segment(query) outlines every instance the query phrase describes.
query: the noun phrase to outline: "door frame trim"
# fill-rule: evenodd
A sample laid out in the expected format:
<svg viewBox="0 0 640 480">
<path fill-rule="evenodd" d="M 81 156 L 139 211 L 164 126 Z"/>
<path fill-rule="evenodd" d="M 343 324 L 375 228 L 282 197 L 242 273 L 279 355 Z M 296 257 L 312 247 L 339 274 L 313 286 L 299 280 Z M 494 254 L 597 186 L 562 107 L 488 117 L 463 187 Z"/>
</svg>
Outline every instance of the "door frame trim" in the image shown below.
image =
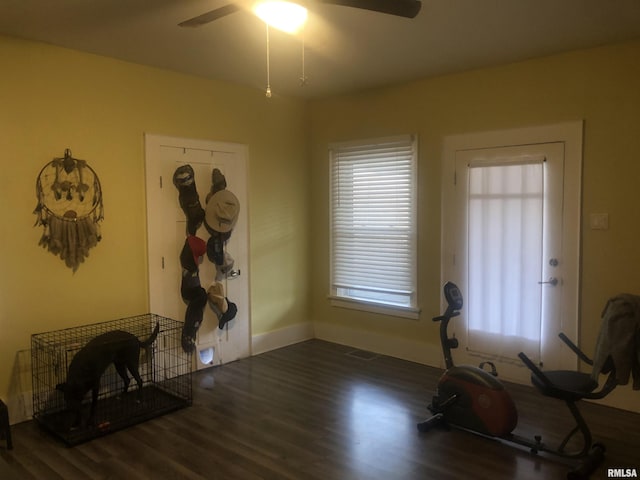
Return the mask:
<svg viewBox="0 0 640 480">
<path fill-rule="evenodd" d="M 565 173 L 563 181 L 563 220 L 562 229 L 563 241 L 562 250 L 564 283 L 562 292 L 560 330 L 576 341 L 579 337 L 581 246 L 581 203 L 583 136 L 583 120 L 555 124 L 445 136 L 443 143 L 442 164 L 441 247 L 441 283 L 460 275 L 453 263 L 455 241 L 452 241 L 452 220 L 446 216 L 446 206 L 455 204 L 455 160 L 457 151 L 560 142 L 564 144 Z M 557 345 L 562 351 L 560 368 L 573 369 L 577 368 L 577 360 L 572 352 Z"/>
<path fill-rule="evenodd" d="M 233 153 L 238 155 L 237 161 L 242 161 L 243 183 L 241 190 L 235 185 L 234 192 L 239 198 L 241 205 L 241 214 L 234 228 L 235 238 L 239 236 L 246 238 L 240 258 L 244 257 L 241 267 L 243 280 L 246 284 L 246 288 L 242 288 L 237 300 L 243 304 L 243 313 L 236 318 L 246 320 L 246 343 L 240 357 L 223 358 L 224 352 L 219 348 L 223 330 L 213 328 L 216 338 L 210 341 L 202 341 L 199 334 L 196 347 L 200 351 L 215 345 L 218 351 L 216 365 L 243 358 L 253 355 L 252 344 L 250 257 L 251 248 L 250 239 L 249 184 L 249 146 L 244 144 L 204 139 L 187 138 L 144 132 L 145 177 L 146 247 L 146 267 L 148 306 L 151 311 L 155 307 L 151 292 L 158 289 L 158 281 L 152 277 L 160 279 L 161 275 L 153 275 L 152 262 L 162 257 L 162 249 L 165 245 L 151 239 L 151 233 L 158 223 L 158 214 L 151 211 L 157 207 L 149 202 L 154 190 L 157 190 L 162 183 L 171 183 L 170 179 L 159 180 L 162 170 L 160 162 L 152 161 L 158 159 L 162 148 L 167 147 L 215 153 Z M 194 365 L 197 369 L 209 367 L 213 364 L 202 364 L 197 358 L 199 351 L 194 356 Z M 176 201 L 173 208 L 178 210 L 177 192 L 175 192 Z M 203 204 L 204 192 L 200 191 L 200 197 Z M 236 267 L 238 267 L 238 256 L 236 256 Z M 165 185 L 169 190 L 175 187 Z M 229 289 L 226 294 L 231 298 Z M 158 266 L 154 263 L 156 271 Z"/>
</svg>

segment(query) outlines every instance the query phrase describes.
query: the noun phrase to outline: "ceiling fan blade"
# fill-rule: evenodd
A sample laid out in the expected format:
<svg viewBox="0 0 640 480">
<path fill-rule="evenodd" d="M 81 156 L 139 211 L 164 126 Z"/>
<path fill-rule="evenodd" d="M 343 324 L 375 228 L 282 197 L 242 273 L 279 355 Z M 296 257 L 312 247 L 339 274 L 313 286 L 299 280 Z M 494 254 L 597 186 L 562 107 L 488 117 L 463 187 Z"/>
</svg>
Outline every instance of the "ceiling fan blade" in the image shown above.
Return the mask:
<svg viewBox="0 0 640 480">
<path fill-rule="evenodd" d="M 419 12 L 423 3 L 418 0 L 318 0 L 324 3 L 350 7 L 368 10 L 409 18 L 414 18 Z"/>
<path fill-rule="evenodd" d="M 233 13 L 239 10 L 241 8 L 235 4 L 229 4 L 182 22 L 177 25 L 184 27 L 198 27 Z"/>
</svg>

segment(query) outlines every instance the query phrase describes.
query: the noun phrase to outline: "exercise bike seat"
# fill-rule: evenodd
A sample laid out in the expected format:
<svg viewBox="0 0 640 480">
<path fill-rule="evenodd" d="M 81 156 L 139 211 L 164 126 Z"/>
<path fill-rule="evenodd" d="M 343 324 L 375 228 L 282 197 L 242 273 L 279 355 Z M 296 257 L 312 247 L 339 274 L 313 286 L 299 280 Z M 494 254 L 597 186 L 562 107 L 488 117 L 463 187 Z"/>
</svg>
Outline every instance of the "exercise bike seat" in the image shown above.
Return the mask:
<svg viewBox="0 0 640 480">
<path fill-rule="evenodd" d="M 519 357 L 531 372 L 531 382 L 543 395 L 564 400 L 570 402 L 574 402 L 583 399 L 599 399 L 603 398 L 614 389 L 617 384 L 615 377 L 615 368 L 612 367 L 605 383 L 599 391 L 594 391 L 600 386 L 590 373 L 568 370 L 557 370 L 543 371 L 521 351 Z M 582 359 L 589 364 L 594 363 L 589 358 L 562 334 L 560 336 L 578 355 Z"/>
<path fill-rule="evenodd" d="M 545 382 L 535 371 L 531 375 L 531 382 L 543 395 L 566 400 L 579 400 L 592 393 L 598 387 L 598 383 L 592 379 L 590 374 L 582 372 L 566 370 L 544 371 L 543 376 L 549 381 Z"/>
</svg>

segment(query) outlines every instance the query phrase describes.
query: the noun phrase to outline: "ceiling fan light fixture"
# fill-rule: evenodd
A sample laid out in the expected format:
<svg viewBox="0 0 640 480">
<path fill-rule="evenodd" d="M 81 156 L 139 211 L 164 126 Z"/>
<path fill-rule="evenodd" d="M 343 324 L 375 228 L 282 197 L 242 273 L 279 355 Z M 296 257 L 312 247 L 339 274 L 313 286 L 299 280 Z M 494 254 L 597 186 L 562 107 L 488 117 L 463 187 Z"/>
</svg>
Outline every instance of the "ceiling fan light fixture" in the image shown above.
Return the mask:
<svg viewBox="0 0 640 480">
<path fill-rule="evenodd" d="M 256 15 L 270 26 L 291 34 L 295 33 L 305 24 L 307 17 L 307 9 L 299 4 L 287 1 L 279 0 L 267 0 L 256 4 L 254 8 Z"/>
</svg>

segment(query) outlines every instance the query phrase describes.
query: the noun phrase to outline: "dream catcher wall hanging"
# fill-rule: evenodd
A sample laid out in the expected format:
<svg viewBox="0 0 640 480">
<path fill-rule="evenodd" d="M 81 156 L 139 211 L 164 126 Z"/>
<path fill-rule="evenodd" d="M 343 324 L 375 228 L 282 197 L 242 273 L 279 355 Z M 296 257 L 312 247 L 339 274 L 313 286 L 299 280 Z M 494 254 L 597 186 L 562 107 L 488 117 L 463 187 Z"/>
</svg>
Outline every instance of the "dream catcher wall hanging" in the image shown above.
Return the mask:
<svg viewBox="0 0 640 480">
<path fill-rule="evenodd" d="M 34 212 L 38 217 L 35 226 L 43 225 L 44 231 L 39 244 L 55 255 L 65 261 L 65 265 L 75 271 L 88 255 L 91 248 L 97 245 L 101 238 L 99 222 L 103 220 L 103 206 L 101 186 L 95 171 L 84 160 L 74 159 L 70 150 L 66 149 L 63 158 L 55 158 L 43 167 L 38 176 L 36 183 L 36 193 L 38 202 Z"/>
</svg>

